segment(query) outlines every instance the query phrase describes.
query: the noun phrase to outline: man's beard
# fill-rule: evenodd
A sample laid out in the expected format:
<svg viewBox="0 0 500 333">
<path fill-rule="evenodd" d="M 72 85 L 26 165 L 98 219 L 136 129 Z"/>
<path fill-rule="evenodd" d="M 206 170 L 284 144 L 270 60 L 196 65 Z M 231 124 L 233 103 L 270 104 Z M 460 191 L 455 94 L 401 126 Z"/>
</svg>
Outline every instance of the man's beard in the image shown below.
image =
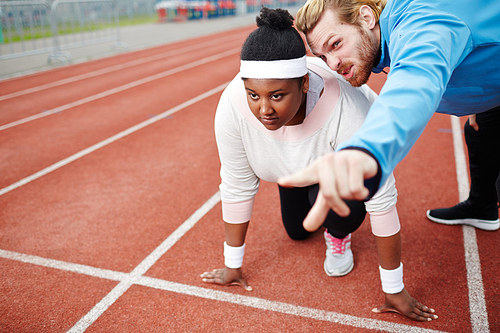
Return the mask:
<svg viewBox="0 0 500 333">
<path fill-rule="evenodd" d="M 378 65 L 374 63 L 378 56 L 379 49 L 368 33 L 360 27 L 357 29 L 360 33 L 361 41 L 356 47 L 359 58 L 359 65 L 356 66 L 356 70 L 354 74 L 350 79 L 345 79 L 354 87 L 359 87 L 367 83 L 372 71 L 373 67 Z M 337 72 L 342 75 L 346 69 L 353 65 L 353 63 L 347 63 L 342 65 L 342 66 Z"/>
</svg>

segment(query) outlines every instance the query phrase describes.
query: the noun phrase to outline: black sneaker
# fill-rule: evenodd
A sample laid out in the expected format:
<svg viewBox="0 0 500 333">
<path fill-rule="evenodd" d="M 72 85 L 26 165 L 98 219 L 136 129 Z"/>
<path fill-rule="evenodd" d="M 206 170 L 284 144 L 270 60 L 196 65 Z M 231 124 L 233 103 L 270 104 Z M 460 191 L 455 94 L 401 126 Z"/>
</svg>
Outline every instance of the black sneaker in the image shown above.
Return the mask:
<svg viewBox="0 0 500 333">
<path fill-rule="evenodd" d="M 456 225 L 463 224 L 475 227 L 484 230 L 499 230 L 500 224 L 498 217 L 498 208 L 496 208 L 487 212 L 483 211 L 479 212 L 473 212 L 467 200 L 452 207 L 430 210 L 428 210 L 426 214 L 429 219 L 434 222 L 451 225 Z"/>
</svg>

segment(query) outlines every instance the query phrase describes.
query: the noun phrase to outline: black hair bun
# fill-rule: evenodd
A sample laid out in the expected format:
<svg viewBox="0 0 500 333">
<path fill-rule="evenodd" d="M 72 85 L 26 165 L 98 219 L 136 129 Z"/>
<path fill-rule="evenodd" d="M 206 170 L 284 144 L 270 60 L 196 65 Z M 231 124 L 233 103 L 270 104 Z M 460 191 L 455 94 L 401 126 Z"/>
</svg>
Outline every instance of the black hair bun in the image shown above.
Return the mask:
<svg viewBox="0 0 500 333">
<path fill-rule="evenodd" d="M 287 29 L 293 27 L 293 21 L 294 19 L 292 15 L 286 10 L 278 8 L 279 9 L 271 9 L 264 7 L 260 10 L 260 15 L 256 18 L 256 22 L 258 27 L 262 27 L 266 26 L 272 28 L 280 30 Z"/>
<path fill-rule="evenodd" d="M 304 43 L 299 33 L 293 26 L 293 18 L 287 10 L 283 9 L 271 9 L 263 7 L 259 15 L 256 20 L 258 28 L 249 34 L 243 45 L 240 55 L 241 60 L 262 61 L 268 61 L 294 59 L 302 57 L 306 55 L 306 51 Z"/>
</svg>

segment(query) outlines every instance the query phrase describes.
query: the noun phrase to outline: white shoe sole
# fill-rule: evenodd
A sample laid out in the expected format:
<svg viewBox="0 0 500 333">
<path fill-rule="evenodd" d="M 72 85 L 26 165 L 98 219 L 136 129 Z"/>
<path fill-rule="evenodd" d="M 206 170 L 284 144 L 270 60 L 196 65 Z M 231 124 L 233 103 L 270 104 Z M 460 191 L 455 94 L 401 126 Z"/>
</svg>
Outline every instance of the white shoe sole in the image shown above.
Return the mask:
<svg viewBox="0 0 500 333">
<path fill-rule="evenodd" d="M 435 222 L 448 225 L 468 225 L 480 229 L 490 231 L 498 230 L 500 226 L 500 222 L 499 219 L 490 221 L 485 220 L 473 219 L 464 219 L 450 220 L 440 219 L 429 215 L 430 209 L 426 213 L 427 218 L 432 221 Z"/>
<path fill-rule="evenodd" d="M 329 271 L 327 267 L 327 259 L 325 259 L 324 264 L 324 270 L 327 275 L 331 277 L 337 277 L 344 276 L 351 272 L 353 268 L 354 264 L 353 260 L 345 270 L 341 271 L 337 270 L 339 269 Z"/>
</svg>

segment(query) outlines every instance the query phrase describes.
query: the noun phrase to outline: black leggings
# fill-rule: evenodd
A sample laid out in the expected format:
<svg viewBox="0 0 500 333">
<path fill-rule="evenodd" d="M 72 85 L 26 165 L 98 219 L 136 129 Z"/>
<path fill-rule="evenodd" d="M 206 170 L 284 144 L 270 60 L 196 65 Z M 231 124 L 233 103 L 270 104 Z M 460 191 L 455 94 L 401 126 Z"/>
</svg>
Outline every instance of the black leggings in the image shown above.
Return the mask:
<svg viewBox="0 0 500 333">
<path fill-rule="evenodd" d="M 278 185 L 279 189 L 282 219 L 284 226 L 290 238 L 297 240 L 302 240 L 307 238 L 311 233 L 303 228 L 303 221 L 312 207 L 316 199 L 319 189 L 318 184 L 305 187 L 286 188 Z M 332 210 L 330 210 L 323 224 L 330 234 L 337 238 L 343 238 L 358 229 L 364 220 L 366 213 L 364 202 L 356 201 L 346 201 L 351 211 L 350 215 L 346 217 L 341 217 Z"/>
</svg>

